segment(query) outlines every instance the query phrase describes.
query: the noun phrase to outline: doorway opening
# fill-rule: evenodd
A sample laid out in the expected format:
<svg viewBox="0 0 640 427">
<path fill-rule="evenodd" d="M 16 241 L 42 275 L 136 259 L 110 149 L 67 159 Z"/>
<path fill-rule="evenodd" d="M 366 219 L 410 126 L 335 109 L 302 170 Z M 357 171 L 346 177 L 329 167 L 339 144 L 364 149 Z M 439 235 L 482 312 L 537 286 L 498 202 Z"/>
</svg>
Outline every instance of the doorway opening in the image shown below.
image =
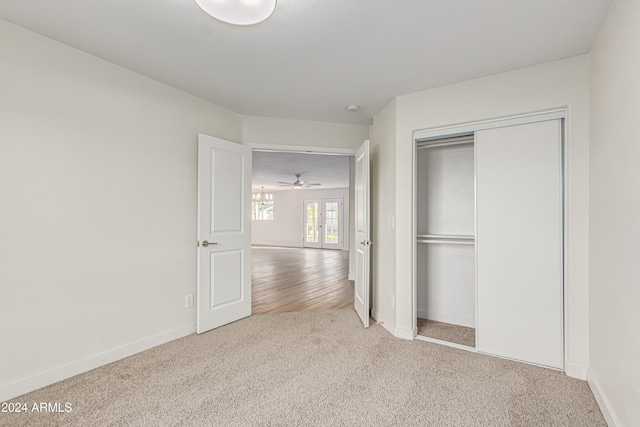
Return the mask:
<svg viewBox="0 0 640 427">
<path fill-rule="evenodd" d="M 277 198 L 265 193 L 265 185 L 260 185 L 260 194 L 252 190 L 253 147 L 206 135 L 198 134 L 198 204 L 197 233 L 198 237 L 197 276 L 197 314 L 196 331 L 201 333 L 252 315 L 252 245 L 257 243 L 252 237 L 256 229 L 252 225 L 252 214 L 254 221 L 275 221 L 277 217 Z M 354 308 L 366 328 L 369 324 L 370 304 L 370 289 L 369 277 L 370 255 L 369 160 L 369 141 L 365 140 L 359 150 L 336 149 L 330 154 L 343 156 L 347 163 L 348 188 L 343 188 L 344 212 L 348 211 L 346 200 L 354 207 L 354 213 L 347 215 L 350 231 L 345 229 L 341 252 L 345 252 L 348 262 L 347 276 L 340 279 L 352 290 Z M 299 214 L 305 198 L 302 189 L 323 185 L 319 183 L 306 183 L 297 172 L 295 182 L 277 182 L 293 188 L 299 199 L 294 198 L 293 210 L 283 209 L 285 213 Z M 321 251 L 329 254 L 328 249 L 312 249 L 302 247 L 303 238 L 301 234 L 290 247 L 306 251 Z M 311 274 L 316 284 L 315 290 L 324 290 L 322 282 L 330 268 L 321 274 Z M 294 276 L 300 273 L 302 263 L 294 262 Z M 336 198 L 341 196 L 313 193 L 313 197 Z M 298 169 L 305 165 L 300 159 L 292 163 Z M 280 301 L 281 289 L 275 289 L 276 300 Z M 275 280 L 273 285 L 281 285 L 283 280 Z M 280 307 L 270 312 L 280 312 L 285 311 Z M 323 190 L 338 191 L 337 187 Z M 269 152 L 277 151 L 271 145 Z M 333 179 L 337 173 L 333 173 L 328 179 Z M 302 232 L 301 224 L 295 230 Z M 271 246 L 288 247 L 281 244 Z M 358 256 L 348 256 L 349 252 Z M 354 281 L 350 281 L 352 272 Z M 292 294 L 299 296 L 299 291 Z"/>
<path fill-rule="evenodd" d="M 252 185 L 253 192 L 252 243 L 252 314 L 343 308 L 354 306 L 353 259 L 350 255 L 353 248 L 353 154 L 342 149 L 335 153 L 299 152 L 287 147 L 287 151 L 254 149 Z"/>
</svg>

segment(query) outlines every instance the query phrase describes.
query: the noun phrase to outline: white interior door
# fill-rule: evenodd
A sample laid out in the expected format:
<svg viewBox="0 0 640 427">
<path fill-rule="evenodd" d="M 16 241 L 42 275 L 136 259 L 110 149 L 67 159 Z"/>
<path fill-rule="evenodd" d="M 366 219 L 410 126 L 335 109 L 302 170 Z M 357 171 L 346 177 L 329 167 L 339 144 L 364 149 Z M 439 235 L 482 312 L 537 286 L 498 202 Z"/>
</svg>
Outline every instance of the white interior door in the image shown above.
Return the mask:
<svg viewBox="0 0 640 427">
<path fill-rule="evenodd" d="M 562 121 L 552 120 L 479 131 L 476 134 L 477 271 L 478 351 L 560 369 L 563 365 L 563 274 L 562 147 Z"/>
<path fill-rule="evenodd" d="M 370 165 L 369 142 L 367 139 L 357 152 L 355 159 L 355 201 L 356 267 L 354 295 L 354 306 L 365 327 L 369 327 L 370 297 L 370 249 L 372 243 L 370 239 Z"/>
<path fill-rule="evenodd" d="M 198 255 L 197 332 L 201 333 L 251 315 L 251 180 L 252 152 L 250 147 L 204 135 L 198 135 Z"/>
</svg>

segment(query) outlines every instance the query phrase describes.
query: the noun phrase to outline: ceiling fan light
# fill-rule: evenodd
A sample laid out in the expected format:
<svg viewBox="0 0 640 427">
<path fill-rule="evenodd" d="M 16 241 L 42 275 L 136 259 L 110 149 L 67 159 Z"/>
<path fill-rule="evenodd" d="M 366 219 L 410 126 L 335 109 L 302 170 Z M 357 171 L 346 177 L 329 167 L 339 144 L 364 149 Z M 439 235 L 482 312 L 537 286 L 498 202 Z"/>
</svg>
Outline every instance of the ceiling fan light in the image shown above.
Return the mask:
<svg viewBox="0 0 640 427">
<path fill-rule="evenodd" d="M 261 22 L 267 19 L 273 12 L 276 6 L 277 0 L 195 0 L 199 7 L 214 18 L 227 23 L 237 25 L 253 25 Z"/>
</svg>

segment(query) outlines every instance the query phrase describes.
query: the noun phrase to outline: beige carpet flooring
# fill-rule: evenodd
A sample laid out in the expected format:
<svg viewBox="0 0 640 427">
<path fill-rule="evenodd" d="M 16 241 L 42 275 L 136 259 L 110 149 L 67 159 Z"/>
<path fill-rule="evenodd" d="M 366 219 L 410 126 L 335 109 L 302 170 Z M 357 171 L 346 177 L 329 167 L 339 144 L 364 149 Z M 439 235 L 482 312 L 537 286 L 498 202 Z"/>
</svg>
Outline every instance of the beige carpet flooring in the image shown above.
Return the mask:
<svg viewBox="0 0 640 427">
<path fill-rule="evenodd" d="M 173 425 L 204 426 L 594 426 L 606 426 L 605 422 L 586 383 L 567 377 L 564 373 L 430 343 L 397 339 L 375 324 L 365 331 L 352 309 L 256 315 L 199 336 L 192 335 L 11 400 L 17 402 L 70 402 L 74 410 L 69 413 L 40 414 L 36 413 L 0 414 L 0 426 L 36 425 L 41 426 L 150 426 Z"/>
<path fill-rule="evenodd" d="M 418 318 L 417 323 L 418 335 L 463 345 L 475 348 L 475 329 L 467 327 Z"/>
</svg>

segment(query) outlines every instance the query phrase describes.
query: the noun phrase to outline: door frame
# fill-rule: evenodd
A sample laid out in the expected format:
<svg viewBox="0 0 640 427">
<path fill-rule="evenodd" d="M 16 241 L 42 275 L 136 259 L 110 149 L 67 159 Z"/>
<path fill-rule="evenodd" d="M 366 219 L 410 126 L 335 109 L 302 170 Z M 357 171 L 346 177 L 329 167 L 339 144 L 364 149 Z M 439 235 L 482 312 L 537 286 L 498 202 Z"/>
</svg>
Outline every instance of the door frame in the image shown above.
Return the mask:
<svg viewBox="0 0 640 427">
<path fill-rule="evenodd" d="M 567 371 L 568 338 L 568 307 L 566 286 L 568 282 L 566 265 L 567 253 L 568 230 L 567 223 L 568 219 L 566 198 L 568 185 L 567 162 L 568 156 L 566 138 L 568 127 L 568 112 L 566 107 L 518 115 L 508 116 L 487 120 L 426 129 L 414 130 L 412 137 L 412 164 L 412 212 L 411 274 L 412 290 L 411 294 L 412 302 L 412 318 L 413 338 L 437 343 L 477 353 L 478 343 L 477 320 L 478 311 L 477 302 L 477 261 L 476 265 L 476 348 L 472 348 L 438 340 L 417 336 L 417 246 L 416 242 L 417 226 L 417 165 L 416 146 L 418 141 L 455 136 L 481 130 L 554 119 L 563 119 L 562 134 L 561 164 L 562 168 L 562 201 L 561 205 L 562 211 L 562 247 L 563 263 L 562 267 L 563 329 L 563 371 Z M 535 364 L 530 362 L 518 361 L 522 363 Z M 543 367 L 550 369 L 555 369 L 547 366 Z"/>
</svg>

